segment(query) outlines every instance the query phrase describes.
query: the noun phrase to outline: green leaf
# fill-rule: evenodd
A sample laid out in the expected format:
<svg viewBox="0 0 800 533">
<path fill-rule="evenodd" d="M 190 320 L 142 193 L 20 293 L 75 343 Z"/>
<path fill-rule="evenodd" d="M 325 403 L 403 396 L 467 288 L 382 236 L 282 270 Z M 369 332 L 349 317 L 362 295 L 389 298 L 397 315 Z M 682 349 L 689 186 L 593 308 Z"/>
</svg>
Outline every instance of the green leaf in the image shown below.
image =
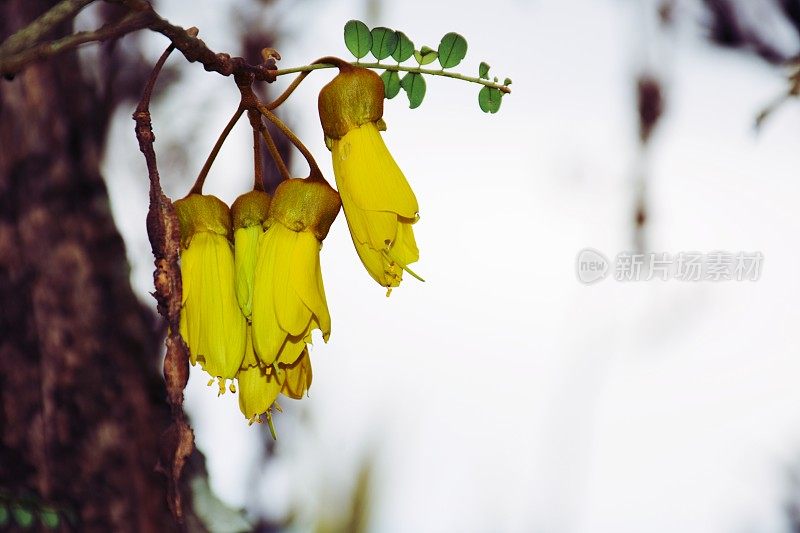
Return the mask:
<svg viewBox="0 0 800 533">
<path fill-rule="evenodd" d="M 409 107 L 413 109 L 419 106 L 423 101 L 426 91 L 426 83 L 421 73 L 407 73 L 400 82 L 401 87 L 406 91 L 409 101 Z"/>
<path fill-rule="evenodd" d="M 385 97 L 388 99 L 392 99 L 399 93 L 401 86 L 400 78 L 398 72 L 394 71 L 390 71 L 386 70 L 381 76 L 382 81 L 383 80 L 385 92 Z"/>
<path fill-rule="evenodd" d="M 372 29 L 371 34 L 372 39 L 371 52 L 376 59 L 381 60 L 390 56 L 395 50 L 399 42 L 399 39 L 395 31 L 385 27 L 377 27 Z"/>
<path fill-rule="evenodd" d="M 393 59 L 399 63 L 408 60 L 414 53 L 414 43 L 402 32 L 396 32 L 399 41 L 397 46 L 392 54 Z"/>
<path fill-rule="evenodd" d="M 495 113 L 500 109 L 502 94 L 500 90 L 496 88 L 484 87 L 479 91 L 478 100 L 481 110 L 487 113 Z"/>
<path fill-rule="evenodd" d="M 358 59 L 365 57 L 369 53 L 372 46 L 372 36 L 366 24 L 357 20 L 350 20 L 345 24 L 344 31 L 344 37 L 345 43 L 349 51 Z"/>
<path fill-rule="evenodd" d="M 451 32 L 443 37 L 439 45 L 438 50 L 439 62 L 443 68 L 450 68 L 459 64 L 465 58 L 467 51 L 467 42 L 465 38 L 459 34 Z"/>
<path fill-rule="evenodd" d="M 488 79 L 488 75 L 490 67 L 486 62 L 481 62 L 479 66 L 479 77 L 482 79 Z"/>
<path fill-rule="evenodd" d="M 507 78 L 509 77 L 505 78 L 503 85 L 508 86 L 512 84 L 512 82 L 511 78 Z"/>
<path fill-rule="evenodd" d="M 0 503 L 0 526 L 4 526 L 8 523 L 10 516 L 8 508 L 4 503 Z"/>
<path fill-rule="evenodd" d="M 54 529 L 58 527 L 60 520 L 58 513 L 54 509 L 50 508 L 43 508 L 40 512 L 40 517 L 41 521 L 46 527 L 50 529 Z"/>
<path fill-rule="evenodd" d="M 18 504 L 12 507 L 12 513 L 16 522 L 20 526 L 24 528 L 28 528 L 32 525 L 34 520 L 34 516 L 32 512 L 28 509 Z"/>
<path fill-rule="evenodd" d="M 420 65 L 425 65 L 431 63 L 436 60 L 438 56 L 438 52 L 424 45 L 419 51 L 414 51 L 415 58 Z"/>
</svg>

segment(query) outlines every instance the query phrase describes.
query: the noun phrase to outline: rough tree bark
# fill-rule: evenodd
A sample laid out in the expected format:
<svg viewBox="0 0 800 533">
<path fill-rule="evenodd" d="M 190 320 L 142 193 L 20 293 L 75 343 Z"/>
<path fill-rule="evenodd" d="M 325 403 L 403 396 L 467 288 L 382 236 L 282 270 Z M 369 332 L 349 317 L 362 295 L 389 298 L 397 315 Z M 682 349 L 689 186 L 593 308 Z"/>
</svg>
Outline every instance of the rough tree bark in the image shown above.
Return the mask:
<svg viewBox="0 0 800 533">
<path fill-rule="evenodd" d="M 107 192 L 99 168 L 104 132 L 96 114 L 103 97 L 83 80 L 75 53 L 31 65 L 11 81 L 0 80 L 0 407 L 0 488 L 12 498 L 30 498 L 74 513 L 74 524 L 62 519 L 60 528 L 87 531 L 167 531 L 178 529 L 167 506 L 165 478 L 156 472 L 160 436 L 170 421 L 159 365 L 160 337 L 154 315 L 132 293 L 123 242 L 112 219 Z M 53 5 L 45 0 L 8 0 L 0 4 L 0 40 Z"/>
</svg>

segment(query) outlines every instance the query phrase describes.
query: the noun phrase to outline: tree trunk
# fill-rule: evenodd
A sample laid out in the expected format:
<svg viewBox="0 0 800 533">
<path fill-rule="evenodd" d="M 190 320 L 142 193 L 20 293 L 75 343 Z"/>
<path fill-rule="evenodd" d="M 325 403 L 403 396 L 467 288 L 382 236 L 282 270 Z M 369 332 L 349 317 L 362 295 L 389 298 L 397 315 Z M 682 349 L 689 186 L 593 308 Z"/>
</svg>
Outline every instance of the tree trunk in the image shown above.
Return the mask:
<svg viewBox="0 0 800 533">
<path fill-rule="evenodd" d="M 160 437 L 170 420 L 159 360 L 161 335 L 154 314 L 140 303 L 132 293 L 124 245 L 112 219 L 107 192 L 99 168 L 108 110 L 96 89 L 85 82 L 75 54 L 67 54 L 30 66 L 12 81 L 0 80 L 0 407 L 0 500 L 13 510 L 21 505 L 33 511 L 34 526 L 42 519 L 42 510 L 52 507 L 58 512 L 60 530 L 158 532 L 178 529 L 167 506 L 165 478 L 156 472 Z M 8 0 L 0 5 L 0 40 L 46 10 L 51 4 L 42 0 Z M 131 150 L 137 149 L 131 126 Z M 7 523 L 14 525 L 13 512 Z"/>
</svg>

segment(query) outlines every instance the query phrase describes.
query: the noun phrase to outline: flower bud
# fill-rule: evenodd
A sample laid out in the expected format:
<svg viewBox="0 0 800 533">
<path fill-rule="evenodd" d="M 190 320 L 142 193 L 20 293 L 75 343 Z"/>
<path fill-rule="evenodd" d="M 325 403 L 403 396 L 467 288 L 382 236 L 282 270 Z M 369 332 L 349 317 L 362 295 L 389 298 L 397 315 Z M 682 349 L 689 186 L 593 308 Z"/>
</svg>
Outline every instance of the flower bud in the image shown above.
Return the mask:
<svg viewBox="0 0 800 533">
<path fill-rule="evenodd" d="M 342 64 L 338 75 L 321 90 L 318 100 L 319 114 L 323 130 L 326 136 L 332 139 L 340 139 L 349 131 L 366 123 L 379 121 L 383 114 L 384 90 L 383 80 L 376 73 L 369 69 Z"/>
</svg>

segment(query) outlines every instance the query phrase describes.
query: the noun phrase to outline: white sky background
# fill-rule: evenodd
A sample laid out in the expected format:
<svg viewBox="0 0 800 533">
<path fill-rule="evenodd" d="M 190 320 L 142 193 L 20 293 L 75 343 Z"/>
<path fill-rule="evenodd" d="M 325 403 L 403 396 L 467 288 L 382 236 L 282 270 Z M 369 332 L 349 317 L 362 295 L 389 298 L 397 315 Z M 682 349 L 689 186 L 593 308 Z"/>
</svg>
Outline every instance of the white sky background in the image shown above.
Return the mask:
<svg viewBox="0 0 800 533">
<path fill-rule="evenodd" d="M 422 258 L 415 268 L 428 282 L 407 278 L 388 300 L 359 264 L 342 213 L 325 242 L 321 260 L 334 329 L 329 344 L 317 343 L 313 352 L 314 380 L 309 400 L 283 402 L 288 412 L 277 417 L 279 457 L 264 471 L 254 471 L 262 435 L 245 423 L 231 394 L 218 399 L 195 368 L 186 397 L 200 448 L 206 453 L 213 488 L 229 503 L 278 515 L 296 506 L 304 528 L 314 516 L 345 506 L 356 468 L 370 450 L 377 458 L 371 531 L 470 532 L 782 532 L 786 467 L 800 460 L 800 360 L 797 199 L 800 195 L 800 105 L 792 101 L 780 109 L 757 137 L 751 127 L 757 111 L 786 87 L 780 73 L 740 54 L 714 48 L 701 39 L 697 25 L 685 23 L 655 44 L 648 57 L 666 77 L 667 111 L 654 139 L 650 160 L 650 248 L 656 251 L 761 251 L 765 257 L 761 281 L 754 283 L 604 282 L 588 287 L 577 282 L 573 263 L 578 250 L 590 245 L 611 256 L 630 247 L 632 184 L 637 142 L 633 76 L 642 62 L 642 18 L 636 2 L 608 0 L 459 2 L 385 1 L 380 19 L 370 23 L 401 29 L 417 44 L 435 47 L 445 31 L 458 31 L 469 40 L 469 53 L 457 70 L 472 74 L 483 59 L 499 77 L 515 80 L 497 115 L 483 115 L 476 105 L 477 86 L 438 78 L 428 80 L 428 95 L 419 110 L 409 110 L 402 95 L 386 104 L 387 143 L 418 196 L 422 219 L 415 228 Z M 189 64 L 179 94 L 153 109 L 156 139 L 167 195 L 181 198 L 195 176 L 176 177 L 166 152 L 174 142 L 191 146 L 189 168 L 196 173 L 239 99 L 231 81 Z M 117 119 L 106 164 L 115 215 L 128 245 L 136 290 L 150 303 L 152 262 L 144 226 L 147 201 L 143 165 L 127 109 Z M 363 2 L 308 2 L 282 20 L 293 37 L 279 44 L 284 66 L 303 64 L 329 53 L 349 58 L 341 37 L 344 21 L 363 16 Z M 332 182 L 333 175 L 316 114 L 316 95 L 333 71 L 312 74 L 283 110 Z M 250 136 L 244 120 L 227 142 L 205 189 L 231 202 L 252 180 L 249 165 Z M 201 27 L 201 35 L 215 51 L 238 51 L 238 42 L 229 26 L 213 25 L 219 2 L 163 2 L 160 11 L 175 24 Z M 155 61 L 165 39 L 148 35 L 148 55 Z M 293 168 L 306 172 L 300 156 Z M 260 478 L 257 492 L 248 482 Z"/>
</svg>

